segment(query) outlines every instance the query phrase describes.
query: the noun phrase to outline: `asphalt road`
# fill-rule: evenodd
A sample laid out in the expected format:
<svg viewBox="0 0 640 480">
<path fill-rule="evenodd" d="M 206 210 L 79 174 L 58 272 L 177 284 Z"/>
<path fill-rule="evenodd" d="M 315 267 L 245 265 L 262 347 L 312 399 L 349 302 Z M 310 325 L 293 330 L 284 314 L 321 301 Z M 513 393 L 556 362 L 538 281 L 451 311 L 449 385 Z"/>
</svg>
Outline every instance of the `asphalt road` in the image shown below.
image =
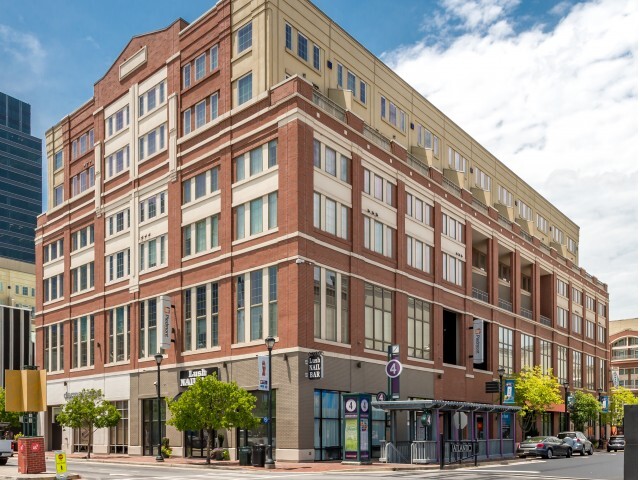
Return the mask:
<svg viewBox="0 0 640 480">
<path fill-rule="evenodd" d="M 372 469 L 365 472 L 333 472 L 309 473 L 274 471 L 257 469 L 249 471 L 233 470 L 218 468 L 211 470 L 201 467 L 190 468 L 146 465 L 107 463 L 69 460 L 68 472 L 79 473 L 84 480 L 159 480 L 164 479 L 197 480 L 210 479 L 224 480 L 277 479 L 292 480 L 297 479 L 352 480 L 396 479 L 407 480 L 418 479 L 441 480 L 532 480 L 543 479 L 566 480 L 623 480 L 623 468 L 624 452 L 612 453 L 596 453 L 592 456 L 581 456 L 577 455 L 572 458 L 530 459 L 513 462 L 508 465 L 494 465 L 447 470 L 387 471 Z M 15 474 L 18 459 L 12 458 L 6 467 L 0 467 L 0 476 Z M 54 471 L 55 467 L 53 462 L 48 462 L 49 471 Z"/>
</svg>

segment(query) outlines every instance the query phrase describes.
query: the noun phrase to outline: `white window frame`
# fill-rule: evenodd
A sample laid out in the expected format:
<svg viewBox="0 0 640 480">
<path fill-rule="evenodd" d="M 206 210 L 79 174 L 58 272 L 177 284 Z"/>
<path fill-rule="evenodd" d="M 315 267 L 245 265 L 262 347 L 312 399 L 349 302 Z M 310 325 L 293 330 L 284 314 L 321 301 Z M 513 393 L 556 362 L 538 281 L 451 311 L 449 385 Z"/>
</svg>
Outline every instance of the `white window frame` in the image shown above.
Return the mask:
<svg viewBox="0 0 640 480">
<path fill-rule="evenodd" d="M 115 135 L 127 128 L 130 124 L 129 105 L 127 104 L 122 108 L 117 111 L 113 114 L 108 117 L 105 121 L 105 137 L 110 138 Z M 118 125 L 119 121 L 122 124 Z"/>
<path fill-rule="evenodd" d="M 270 334 L 277 336 L 277 308 L 278 297 L 277 293 L 278 273 L 278 265 L 272 266 L 253 271 L 234 277 L 234 300 L 235 312 L 234 321 L 236 334 L 234 344 L 243 344 L 255 342 L 263 343 L 265 338 Z M 255 304 L 254 308 L 260 312 L 261 322 L 259 325 L 261 334 L 252 339 L 251 334 L 251 315 L 252 305 L 251 301 L 252 285 L 252 274 L 259 275 L 262 283 L 261 298 L 261 303 Z M 276 280 L 275 291 L 274 293 L 270 284 L 270 270 L 275 269 Z M 240 280 L 244 285 L 244 296 L 241 298 L 239 287 Z M 276 332 L 270 332 L 270 319 L 274 322 Z M 243 324 L 239 323 L 242 316 Z M 241 304 L 237 303 L 240 299 L 243 303 Z M 270 318 L 275 313 L 276 318 Z"/>
<path fill-rule="evenodd" d="M 116 283 L 129 278 L 131 274 L 130 262 L 131 258 L 129 248 L 110 254 L 105 256 L 105 278 L 106 284 Z M 118 277 L 118 255 L 123 254 L 123 274 Z"/>
<path fill-rule="evenodd" d="M 393 257 L 394 245 L 393 239 L 395 236 L 395 229 L 378 220 L 365 215 L 364 216 L 364 247 L 369 250 L 390 258 Z"/>
<path fill-rule="evenodd" d="M 434 248 L 433 246 L 407 235 L 407 264 L 412 267 L 425 272 L 426 273 L 433 273 L 433 268 L 432 266 L 433 262 Z"/>
<path fill-rule="evenodd" d="M 463 287 L 465 262 L 453 255 L 443 252 L 442 251 L 442 270 L 443 280 Z"/>
<path fill-rule="evenodd" d="M 350 292 L 349 277 L 337 271 L 318 266 L 314 266 L 314 339 L 335 342 L 348 345 L 350 341 L 349 328 L 349 310 Z M 328 300 L 329 295 L 328 278 L 335 276 L 335 305 L 331 306 Z M 328 320 L 332 317 L 328 312 L 335 309 L 335 323 Z"/>
<path fill-rule="evenodd" d="M 94 277 L 94 262 L 92 261 L 74 268 L 70 270 L 71 276 L 71 294 L 73 295 L 87 292 L 94 289 L 95 280 Z M 82 289 L 82 276 L 86 276 L 86 286 Z"/>
<path fill-rule="evenodd" d="M 43 338 L 44 360 L 45 364 L 44 369 L 49 373 L 64 372 L 64 354 L 65 342 L 64 333 L 65 321 L 46 325 L 43 328 L 44 331 Z M 56 332 L 55 346 L 52 331 L 55 326 Z M 56 368 L 52 368 L 54 355 Z"/>
<path fill-rule="evenodd" d="M 167 266 L 167 262 L 168 236 L 165 234 L 145 241 L 139 244 L 139 272 L 147 273 Z M 150 266 L 152 257 L 155 259 L 155 265 Z"/>
<path fill-rule="evenodd" d="M 167 146 L 166 129 L 166 125 L 162 123 L 162 125 L 140 137 L 138 141 L 139 149 L 138 153 L 140 162 L 144 161 L 157 155 L 166 150 Z M 149 146 L 153 140 L 153 152 L 149 153 Z"/>
<path fill-rule="evenodd" d="M 130 321 L 130 306 L 126 305 L 109 309 L 107 315 L 105 327 L 108 340 L 108 357 L 107 364 L 117 364 L 130 361 L 130 330 L 131 326 Z M 118 333 L 117 316 L 117 311 L 122 311 L 123 319 L 123 330 L 122 334 L 123 340 L 123 358 L 119 360 L 118 355 L 117 339 L 120 334 Z"/>
<path fill-rule="evenodd" d="M 107 180 L 112 178 L 116 176 L 125 171 L 129 170 L 130 166 L 130 152 L 129 145 L 127 145 L 113 153 L 107 157 L 105 161 L 106 173 L 105 177 Z M 120 154 L 122 157 L 122 165 L 119 169 L 119 161 L 118 157 Z"/>
</svg>

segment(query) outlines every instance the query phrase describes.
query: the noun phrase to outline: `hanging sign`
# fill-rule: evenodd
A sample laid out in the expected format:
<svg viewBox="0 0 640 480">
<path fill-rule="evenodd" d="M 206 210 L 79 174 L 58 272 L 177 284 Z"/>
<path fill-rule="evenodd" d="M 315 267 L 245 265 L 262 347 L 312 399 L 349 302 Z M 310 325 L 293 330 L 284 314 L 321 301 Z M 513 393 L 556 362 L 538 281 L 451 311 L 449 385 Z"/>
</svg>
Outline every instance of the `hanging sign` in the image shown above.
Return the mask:
<svg viewBox="0 0 640 480">
<path fill-rule="evenodd" d="M 473 364 L 480 364 L 484 363 L 484 321 L 478 318 L 474 318 L 473 323 Z"/>
<path fill-rule="evenodd" d="M 165 295 L 158 298 L 158 310 L 161 314 L 161 334 L 159 337 L 159 348 L 166 350 L 170 348 L 171 344 L 171 300 L 169 296 Z"/>
<path fill-rule="evenodd" d="M 618 388 L 620 383 L 619 372 L 619 367 L 611 367 L 611 378 L 614 388 Z"/>
<path fill-rule="evenodd" d="M 179 373 L 179 387 L 189 387 L 193 385 L 197 379 L 208 376 L 214 374 L 218 375 L 218 368 L 214 367 L 215 368 L 207 368 L 188 370 L 181 370 Z"/>
<path fill-rule="evenodd" d="M 268 356 L 258 356 L 258 389 L 261 391 L 269 391 L 269 369 Z"/>
<path fill-rule="evenodd" d="M 504 379 L 503 402 L 504 405 L 515 405 L 515 379 Z"/>
<path fill-rule="evenodd" d="M 323 359 L 322 352 L 309 352 L 307 361 L 308 373 L 308 378 L 311 380 L 316 380 L 324 378 L 323 363 Z"/>
<path fill-rule="evenodd" d="M 609 396 L 602 396 L 601 399 L 602 413 L 609 413 Z"/>
</svg>

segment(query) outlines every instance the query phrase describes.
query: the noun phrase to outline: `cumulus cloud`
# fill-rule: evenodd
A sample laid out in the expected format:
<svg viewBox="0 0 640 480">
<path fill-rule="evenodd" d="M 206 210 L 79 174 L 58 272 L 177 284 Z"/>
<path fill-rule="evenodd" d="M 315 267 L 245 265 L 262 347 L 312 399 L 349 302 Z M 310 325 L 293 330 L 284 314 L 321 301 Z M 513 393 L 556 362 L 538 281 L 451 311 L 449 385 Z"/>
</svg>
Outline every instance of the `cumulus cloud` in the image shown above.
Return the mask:
<svg viewBox="0 0 640 480">
<path fill-rule="evenodd" d="M 18 31 L 8 26 L 0 24 L 0 57 L 2 60 L 0 71 L 0 84 L 12 84 L 15 90 L 20 91 L 27 91 L 32 84 L 32 78 L 43 75 L 45 68 L 46 52 L 38 37 L 31 33 Z M 15 82 L 18 74 L 15 72 L 19 72 L 20 82 Z"/>
<path fill-rule="evenodd" d="M 581 265 L 609 285 L 612 318 L 637 316 L 638 269 L 637 256 L 637 139 L 638 128 L 637 105 L 637 9 L 633 0 L 597 0 L 570 6 L 555 7 L 549 14 L 563 17 L 553 26 L 538 25 L 520 30 L 509 14 L 518 3 L 510 0 L 489 0 L 478 2 L 463 0 L 443 0 L 439 19 L 463 26 L 456 35 L 438 39 L 426 36 L 421 42 L 384 54 L 382 58 L 438 107 L 581 227 L 580 248 Z"/>
</svg>

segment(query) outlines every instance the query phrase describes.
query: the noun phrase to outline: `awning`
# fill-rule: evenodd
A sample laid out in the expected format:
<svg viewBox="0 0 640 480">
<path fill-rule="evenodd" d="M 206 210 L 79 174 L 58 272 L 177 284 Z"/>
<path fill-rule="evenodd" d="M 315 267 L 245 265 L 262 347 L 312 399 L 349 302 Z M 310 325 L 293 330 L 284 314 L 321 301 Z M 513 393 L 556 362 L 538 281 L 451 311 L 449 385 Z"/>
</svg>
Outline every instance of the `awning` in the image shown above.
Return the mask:
<svg viewBox="0 0 640 480">
<path fill-rule="evenodd" d="M 398 410 L 413 411 L 437 409 L 449 411 L 465 411 L 515 413 L 521 410 L 519 406 L 487 404 L 440 400 L 420 400 L 380 401 L 375 400 L 371 402 L 373 407 L 387 411 Z"/>
</svg>

